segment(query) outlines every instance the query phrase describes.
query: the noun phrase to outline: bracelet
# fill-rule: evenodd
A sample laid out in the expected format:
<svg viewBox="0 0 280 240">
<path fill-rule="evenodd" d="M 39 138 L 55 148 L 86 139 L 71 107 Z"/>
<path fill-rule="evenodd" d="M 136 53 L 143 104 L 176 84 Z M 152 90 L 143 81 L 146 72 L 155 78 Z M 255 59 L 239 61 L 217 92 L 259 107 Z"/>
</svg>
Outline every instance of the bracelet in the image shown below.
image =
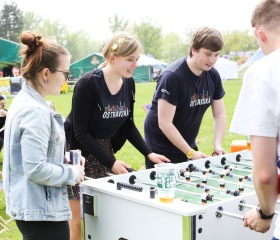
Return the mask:
<svg viewBox="0 0 280 240">
<path fill-rule="evenodd" d="M 262 210 L 261 210 L 259 206 L 256 208 L 256 209 L 258 213 L 260 218 L 266 220 L 268 220 L 272 219 L 275 213 L 274 211 L 273 214 L 269 215 L 265 215 Z"/>
<path fill-rule="evenodd" d="M 192 149 L 187 153 L 187 157 L 190 159 L 192 159 L 193 154 L 195 151 L 196 150 Z"/>
</svg>

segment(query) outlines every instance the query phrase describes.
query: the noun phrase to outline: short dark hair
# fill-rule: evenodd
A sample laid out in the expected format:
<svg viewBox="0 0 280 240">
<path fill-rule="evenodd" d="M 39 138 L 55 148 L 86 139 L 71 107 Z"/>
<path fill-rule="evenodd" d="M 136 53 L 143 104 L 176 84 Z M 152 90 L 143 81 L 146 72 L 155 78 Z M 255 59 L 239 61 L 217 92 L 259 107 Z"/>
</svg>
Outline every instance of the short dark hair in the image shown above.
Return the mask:
<svg viewBox="0 0 280 240">
<path fill-rule="evenodd" d="M 193 34 L 189 50 L 189 56 L 192 57 L 192 50 L 193 48 L 198 51 L 199 49 L 204 48 L 214 52 L 220 51 L 223 47 L 224 46 L 223 39 L 221 33 L 217 30 L 213 28 L 207 27 L 201 27 L 196 30 Z"/>
<path fill-rule="evenodd" d="M 280 23 L 279 25 L 280 19 L 280 1 L 278 0 L 264 0 L 259 3 L 254 10 L 251 19 L 251 23 L 252 27 L 256 27 L 260 25 L 271 31 L 276 31 L 279 35 L 280 29 Z"/>
</svg>

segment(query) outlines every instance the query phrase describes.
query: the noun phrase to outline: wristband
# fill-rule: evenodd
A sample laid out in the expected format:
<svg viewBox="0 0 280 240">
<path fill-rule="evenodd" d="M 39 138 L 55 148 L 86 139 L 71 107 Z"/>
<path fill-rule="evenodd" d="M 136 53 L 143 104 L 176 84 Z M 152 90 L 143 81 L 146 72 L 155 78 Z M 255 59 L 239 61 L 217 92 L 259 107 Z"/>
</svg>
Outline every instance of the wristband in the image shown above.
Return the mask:
<svg viewBox="0 0 280 240">
<path fill-rule="evenodd" d="M 187 157 L 190 159 L 192 159 L 192 157 L 195 151 L 196 150 L 192 149 L 187 153 Z"/>
<path fill-rule="evenodd" d="M 265 215 L 262 210 L 261 210 L 259 206 L 256 208 L 256 209 L 261 219 L 267 220 L 271 220 L 273 217 L 275 213 L 275 211 L 273 214 L 269 215 Z"/>
</svg>

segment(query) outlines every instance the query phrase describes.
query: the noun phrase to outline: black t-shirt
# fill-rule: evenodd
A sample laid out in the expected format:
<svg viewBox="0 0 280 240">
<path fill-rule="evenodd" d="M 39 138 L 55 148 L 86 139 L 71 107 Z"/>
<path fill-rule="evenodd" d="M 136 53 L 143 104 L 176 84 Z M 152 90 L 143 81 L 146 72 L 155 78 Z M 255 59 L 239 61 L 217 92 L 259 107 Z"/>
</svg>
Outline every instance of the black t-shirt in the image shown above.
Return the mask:
<svg viewBox="0 0 280 240">
<path fill-rule="evenodd" d="M 4 127 L 6 119 L 6 115 L 5 117 L 0 117 L 0 129 L 2 129 Z M 1 132 L 0 130 L 0 137 L 3 138 L 4 138 L 4 128 Z M 7 111 L 7 109 L 3 109 L 6 111 Z"/>
<path fill-rule="evenodd" d="M 123 83 L 121 88 L 117 94 L 113 95 L 110 92 L 105 81 L 102 69 L 98 69 L 84 74 L 75 86 L 72 101 L 72 108 L 70 114 L 66 117 L 65 126 L 66 136 L 70 144 L 71 149 L 81 149 L 83 156 L 93 155 L 101 164 L 111 168 L 116 160 L 107 153 L 108 149 L 105 149 L 97 143 L 96 139 L 111 139 L 111 142 L 118 143 L 122 143 L 123 136 L 145 156 L 152 152 L 147 146 L 140 133 L 136 127 L 132 118 L 132 114 L 134 101 L 134 90 L 135 86 L 133 78 L 123 78 Z M 114 149 L 121 147 L 117 144 Z"/>
<path fill-rule="evenodd" d="M 220 77 L 216 69 L 213 68 L 209 71 L 204 71 L 200 76 L 196 76 L 189 68 L 184 57 L 171 64 L 167 67 L 159 78 L 153 98 L 151 107 L 146 117 L 144 127 L 145 139 L 149 147 L 155 152 L 163 154 L 170 154 L 185 155 L 181 151 L 172 144 L 162 132 L 159 128 L 158 123 L 157 106 L 158 108 L 158 99 L 164 99 L 171 104 L 176 106 L 176 110 L 173 123 L 188 144 L 192 147 L 196 147 L 195 140 L 198 134 L 203 116 L 208 107 L 212 104 L 213 100 L 220 100 L 225 94 Z"/>
<path fill-rule="evenodd" d="M 113 95 L 110 92 L 106 84 L 102 71 L 97 71 L 98 74 L 100 74 L 100 78 L 97 80 L 98 92 L 99 94 L 98 99 L 98 103 L 99 111 L 96 112 L 98 113 L 95 117 L 95 124 L 99 127 L 94 128 L 93 133 L 94 136 L 99 139 L 112 138 L 120 127 L 126 120 L 129 116 L 131 109 L 130 110 L 131 104 L 131 92 L 129 88 L 129 84 L 127 79 L 123 79 L 123 84 L 121 88 L 117 94 Z"/>
</svg>

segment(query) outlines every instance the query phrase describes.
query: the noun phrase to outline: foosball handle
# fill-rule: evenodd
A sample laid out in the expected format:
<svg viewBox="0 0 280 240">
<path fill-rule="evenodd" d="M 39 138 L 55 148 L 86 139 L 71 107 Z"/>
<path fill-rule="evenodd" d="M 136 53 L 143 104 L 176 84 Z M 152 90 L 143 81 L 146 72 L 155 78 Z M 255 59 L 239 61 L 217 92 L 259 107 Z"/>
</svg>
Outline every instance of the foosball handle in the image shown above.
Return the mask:
<svg viewBox="0 0 280 240">
<path fill-rule="evenodd" d="M 117 190 L 121 190 L 123 188 L 128 189 L 133 191 L 142 192 L 143 190 L 143 188 L 141 187 L 129 184 L 120 182 L 118 182 L 117 185 Z"/>
</svg>

